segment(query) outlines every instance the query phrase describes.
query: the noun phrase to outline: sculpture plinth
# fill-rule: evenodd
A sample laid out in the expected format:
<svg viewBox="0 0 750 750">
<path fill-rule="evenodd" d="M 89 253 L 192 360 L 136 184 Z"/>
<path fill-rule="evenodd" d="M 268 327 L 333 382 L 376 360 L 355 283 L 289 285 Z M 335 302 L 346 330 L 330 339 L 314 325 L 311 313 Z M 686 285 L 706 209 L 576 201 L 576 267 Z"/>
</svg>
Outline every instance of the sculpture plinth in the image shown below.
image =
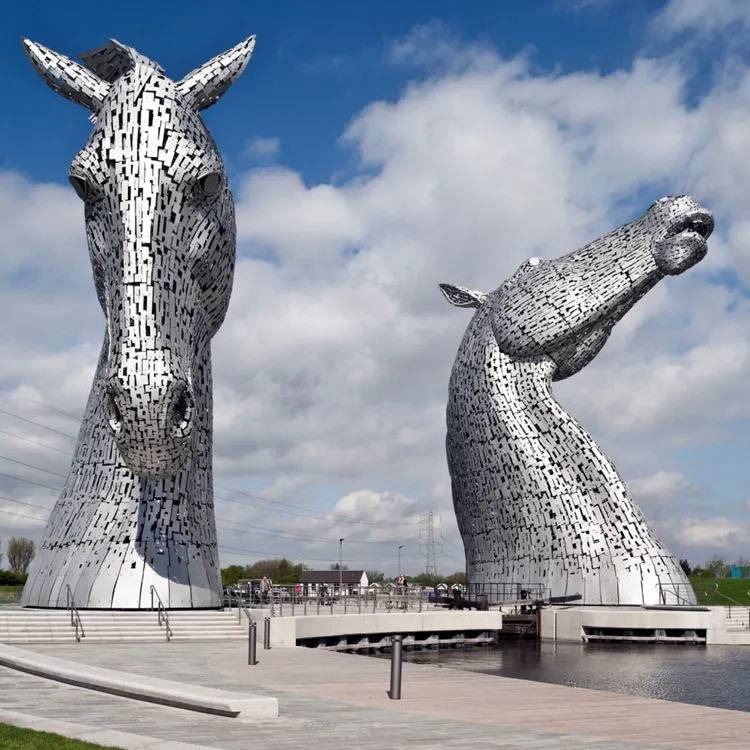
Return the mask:
<svg viewBox="0 0 750 750">
<path fill-rule="evenodd" d="M 489 294 L 449 285 L 440 285 L 451 304 L 477 309 L 461 343 L 450 378 L 446 446 L 456 517 L 466 550 L 469 584 L 493 583 L 544 584 L 548 596 L 581 595 L 584 604 L 640 605 L 695 602 L 694 594 L 679 564 L 652 532 L 612 463 L 579 424 L 560 407 L 551 391 L 552 382 L 575 374 L 592 361 L 604 345 L 613 328 L 626 312 L 665 276 L 681 274 L 703 258 L 714 224 L 712 215 L 687 196 L 661 198 L 641 218 L 572 253 L 555 260 L 530 259 L 498 289 Z"/>
<path fill-rule="evenodd" d="M 146 609 L 152 605 L 152 590 L 168 608 L 215 608 L 223 605 L 213 505 L 212 466 L 212 392 L 210 342 L 224 320 L 231 294 L 236 252 L 234 204 L 221 158 L 199 112 L 215 103 L 244 70 L 255 46 L 253 36 L 174 83 L 157 64 L 116 40 L 82 56 L 82 65 L 26 39 L 22 45 L 33 66 L 55 91 L 90 110 L 94 126 L 87 143 L 71 163 L 69 180 L 84 204 L 88 243 L 96 290 L 107 324 L 104 342 L 67 481 L 53 509 L 21 600 L 24 606 L 65 608 L 70 593 L 78 609 Z"/>
</svg>

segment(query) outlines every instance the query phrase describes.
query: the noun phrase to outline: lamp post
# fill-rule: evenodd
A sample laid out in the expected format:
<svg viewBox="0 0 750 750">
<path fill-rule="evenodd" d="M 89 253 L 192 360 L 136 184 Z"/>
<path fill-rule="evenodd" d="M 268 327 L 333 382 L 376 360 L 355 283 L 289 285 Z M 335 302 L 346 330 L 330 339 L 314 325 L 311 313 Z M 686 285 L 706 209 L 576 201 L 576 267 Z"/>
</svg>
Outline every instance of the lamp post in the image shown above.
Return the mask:
<svg viewBox="0 0 750 750">
<path fill-rule="evenodd" d="M 342 572 L 343 548 L 343 544 L 344 538 L 339 538 L 340 547 L 340 551 L 339 574 L 339 597 L 343 596 L 342 595 L 342 581 L 343 577 Z"/>
<path fill-rule="evenodd" d="M 406 546 L 401 544 L 398 548 L 398 575 L 400 578 L 401 572 L 401 549 Z"/>
</svg>

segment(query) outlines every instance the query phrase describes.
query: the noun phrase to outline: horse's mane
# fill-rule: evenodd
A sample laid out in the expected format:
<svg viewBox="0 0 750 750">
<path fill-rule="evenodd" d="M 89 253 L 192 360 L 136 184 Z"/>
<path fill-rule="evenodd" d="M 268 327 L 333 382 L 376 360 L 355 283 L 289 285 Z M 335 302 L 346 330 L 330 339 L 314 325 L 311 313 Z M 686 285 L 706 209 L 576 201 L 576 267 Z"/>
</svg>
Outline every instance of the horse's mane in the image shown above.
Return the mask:
<svg viewBox="0 0 750 750">
<path fill-rule="evenodd" d="M 104 81 L 112 83 L 134 68 L 137 63 L 148 66 L 163 74 L 164 70 L 156 63 L 138 52 L 133 48 L 122 44 L 111 38 L 109 43 L 101 47 L 89 51 L 78 56 L 83 62 L 84 66 Z"/>
</svg>

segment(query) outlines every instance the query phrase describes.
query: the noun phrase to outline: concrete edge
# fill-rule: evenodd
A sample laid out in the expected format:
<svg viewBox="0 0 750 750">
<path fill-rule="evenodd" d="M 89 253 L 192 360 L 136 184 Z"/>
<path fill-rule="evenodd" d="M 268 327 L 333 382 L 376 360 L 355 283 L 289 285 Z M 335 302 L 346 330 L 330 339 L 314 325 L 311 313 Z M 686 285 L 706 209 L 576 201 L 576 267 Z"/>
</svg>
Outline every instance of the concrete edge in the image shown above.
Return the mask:
<svg viewBox="0 0 750 750">
<path fill-rule="evenodd" d="M 4 709 L 0 709 L 0 722 L 20 728 L 59 735 L 69 738 L 124 750 L 218 750 L 208 746 L 165 740 L 160 738 L 101 728 L 79 723 L 41 717 Z"/>
<path fill-rule="evenodd" d="M 278 702 L 277 698 L 237 693 L 112 670 L 55 658 L 0 643 L 0 665 L 37 676 L 80 687 L 147 702 L 233 718 L 266 719 L 278 719 Z"/>
</svg>

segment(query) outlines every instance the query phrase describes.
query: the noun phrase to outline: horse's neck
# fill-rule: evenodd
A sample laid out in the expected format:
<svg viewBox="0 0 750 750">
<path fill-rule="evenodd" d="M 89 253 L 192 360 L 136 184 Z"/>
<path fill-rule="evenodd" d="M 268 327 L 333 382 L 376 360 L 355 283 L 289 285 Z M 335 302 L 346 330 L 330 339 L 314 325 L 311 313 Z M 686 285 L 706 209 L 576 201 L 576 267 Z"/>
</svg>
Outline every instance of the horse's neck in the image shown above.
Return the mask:
<svg viewBox="0 0 750 750">
<path fill-rule="evenodd" d="M 505 499 L 528 496 L 570 498 L 591 522 L 606 522 L 606 515 L 596 509 L 607 501 L 632 521 L 642 520 L 642 515 L 630 498 L 627 488 L 611 461 L 581 425 L 560 406 L 551 392 L 551 379 L 555 365 L 549 358 L 543 357 L 536 361 L 517 362 L 500 352 L 488 322 L 477 315 L 471 335 L 468 330 L 466 343 L 473 342 L 470 346 L 462 347 L 463 361 L 456 369 L 452 388 L 471 394 L 475 421 L 485 434 L 491 434 L 493 443 L 487 459 L 496 463 L 493 480 L 501 485 Z M 464 383 L 455 381 L 460 372 Z"/>
<path fill-rule="evenodd" d="M 85 412 L 64 493 L 69 495 L 86 496 L 91 490 L 98 493 L 107 480 L 117 483 L 116 493 L 121 497 L 125 495 L 138 500 L 148 499 L 152 501 L 167 500 L 178 490 L 189 495 L 196 493 L 212 493 L 212 397 L 210 343 L 197 353 L 193 371 L 197 379 L 193 384 L 196 403 L 191 453 L 182 468 L 172 477 L 156 480 L 142 480 L 132 474 L 123 461 L 112 435 L 106 425 L 102 407 L 104 382 L 108 367 L 107 354 L 110 347 L 106 334 Z"/>
</svg>

